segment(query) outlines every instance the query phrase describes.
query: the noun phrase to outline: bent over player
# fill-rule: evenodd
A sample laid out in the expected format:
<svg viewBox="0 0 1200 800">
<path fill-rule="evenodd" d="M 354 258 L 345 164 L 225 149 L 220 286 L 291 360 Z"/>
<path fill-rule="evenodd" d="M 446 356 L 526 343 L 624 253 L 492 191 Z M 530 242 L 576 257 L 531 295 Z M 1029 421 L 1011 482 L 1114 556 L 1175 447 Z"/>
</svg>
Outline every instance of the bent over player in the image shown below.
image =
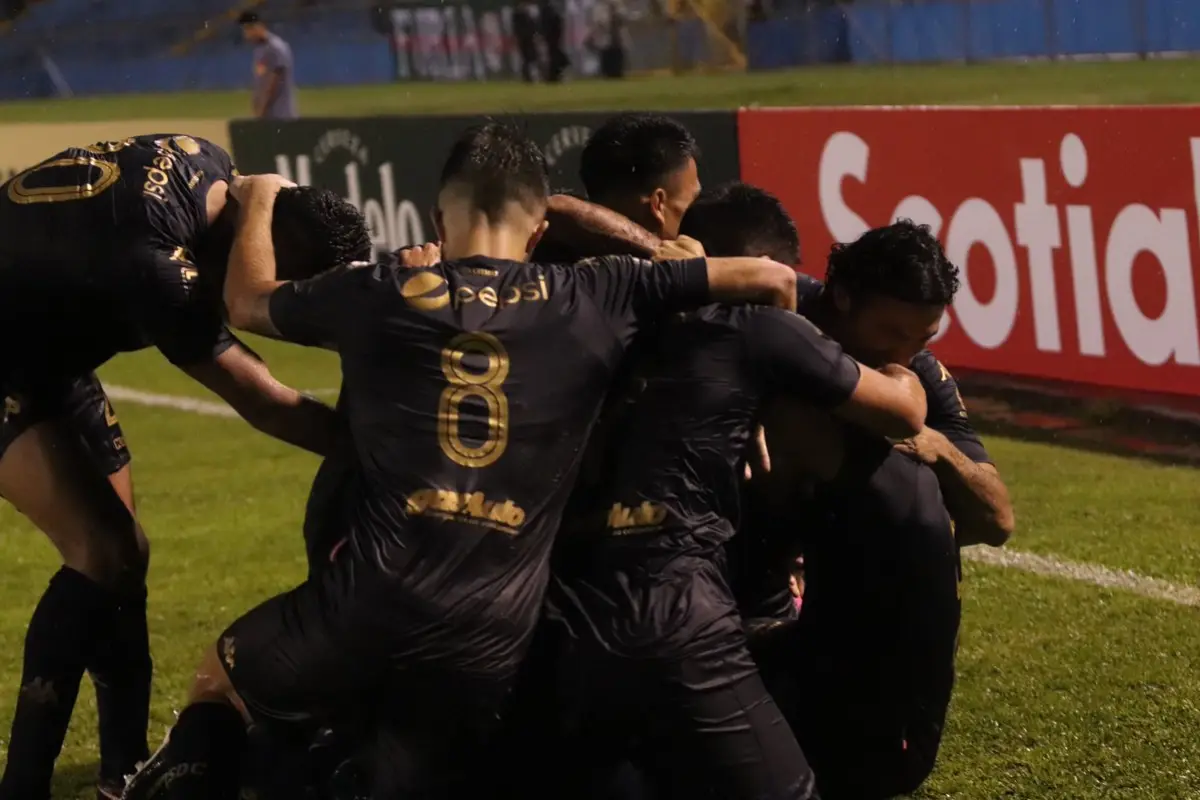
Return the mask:
<svg viewBox="0 0 1200 800">
<path fill-rule="evenodd" d="M 325 451 L 330 410 L 275 381 L 263 364 L 233 338 L 222 323 L 220 288 L 233 231 L 226 187 L 235 172 L 228 154 L 211 142 L 183 135 L 161 133 L 65 150 L 0 185 L 0 337 L 6 344 L 0 359 L 0 493 L 51 538 L 64 563 L 38 604 L 26 634 L 22 680 L 0 793 L 4 800 L 48 799 L 51 779 L 85 668 L 95 677 L 101 720 L 101 795 L 115 796 L 126 775 L 145 757 L 151 670 L 145 612 L 146 539 L 133 518 L 127 455 L 113 411 L 92 371 L 117 353 L 155 346 L 173 363 L 226 400 L 256 428 L 316 452 Z M 275 239 L 283 262 L 301 276 L 361 254 L 369 245 L 361 215 L 330 192 L 296 190 L 280 195 Z"/>
<path fill-rule="evenodd" d="M 235 798 L 247 718 L 265 727 L 329 725 L 340 731 L 371 730 L 395 749 L 393 757 L 376 761 L 372 797 L 439 795 L 467 778 L 478 747 L 490 733 L 538 618 L 548 574 L 548 556 L 584 445 L 617 364 L 636 329 L 670 310 L 699 306 L 714 298 L 791 304 L 795 283 L 791 268 L 758 259 L 646 262 L 620 256 L 579 267 L 525 263 L 543 231 L 548 179 L 543 156 L 533 141 L 501 124 L 470 129 L 453 147 L 443 170 L 436 219 L 445 261 L 432 268 L 406 269 L 387 264 L 337 270 L 309 282 L 279 282 L 268 238 L 274 186 L 269 178 L 250 179 L 225 293 L 232 321 L 240 327 L 337 350 L 342 362 L 344 407 L 351 438 L 352 479 L 344 497 L 346 543 L 320 572 L 298 588 L 268 601 L 234 623 L 204 656 L 190 700 L 162 749 L 127 786 L 126 798 Z"/>
<path fill-rule="evenodd" d="M 1006 490 L 971 425 L 952 377 L 925 348 L 957 286 L 957 272 L 927 229 L 903 222 L 869 231 L 855 243 L 837 246 L 829 262 L 828 285 L 800 275 L 799 309 L 864 363 L 906 363 L 921 379 L 929 408 L 921 433 L 897 446 L 860 427 L 842 424 L 816 409 L 789 403 L 772 409 L 767 418 L 771 470 L 756 473 L 744 528 L 725 546 L 742 612 L 758 621 L 788 619 L 792 608 L 786 575 L 797 548 L 805 550 L 806 597 L 797 625 L 764 628 L 752 638 L 765 681 L 796 732 L 826 800 L 886 798 L 915 789 L 933 768 L 953 682 L 954 654 L 959 618 L 957 546 L 982 541 L 1001 544 L 1013 528 Z M 799 244 L 794 225 L 777 199 L 754 187 L 736 184 L 707 194 L 690 209 L 683 227 L 717 254 L 766 256 L 785 261 L 798 260 Z"/>
<path fill-rule="evenodd" d="M 814 797 L 813 779 L 798 745 L 760 679 L 749 652 L 734 598 L 722 574 L 721 547 L 739 526 L 743 459 L 761 400 L 778 393 L 798 397 L 888 435 L 907 436 L 919 428 L 926 406 L 916 377 L 899 367 L 887 376 L 858 364 L 802 317 L 784 310 L 752 306 L 712 305 L 663 325 L 638 361 L 627 406 L 615 406 L 598 445 L 602 450 L 599 483 L 579 487 L 580 506 L 567 522 L 554 565 L 549 611 L 571 629 L 557 675 L 568 722 L 580 732 L 579 739 L 565 738 L 572 751 L 547 759 L 572 786 L 555 796 L 582 796 L 594 779 L 586 765 L 607 754 L 612 766 L 630 754 L 663 796 L 754 800 Z"/>
</svg>

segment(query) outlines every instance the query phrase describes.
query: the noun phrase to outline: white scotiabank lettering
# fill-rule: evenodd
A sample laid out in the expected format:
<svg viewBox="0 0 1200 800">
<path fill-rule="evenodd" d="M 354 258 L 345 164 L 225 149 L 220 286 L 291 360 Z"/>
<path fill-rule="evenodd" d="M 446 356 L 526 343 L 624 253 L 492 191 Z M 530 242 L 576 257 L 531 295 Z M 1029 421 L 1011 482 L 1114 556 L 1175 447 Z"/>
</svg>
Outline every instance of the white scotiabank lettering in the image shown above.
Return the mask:
<svg viewBox="0 0 1200 800">
<path fill-rule="evenodd" d="M 1128 350 L 1146 365 L 1158 366 L 1172 360 L 1180 365 L 1200 365 L 1200 348 L 1187 212 L 1181 208 L 1155 208 L 1131 203 L 1117 213 L 1103 247 L 1098 247 L 1092 209 L 1087 205 L 1066 205 L 1065 212 L 1070 288 L 1074 303 L 1079 355 L 1102 357 L 1109 352 L 1102 319 L 1108 313 Z M 1064 245 L 1060 207 L 1048 203 L 1046 160 L 1022 157 L 1014 167 L 1019 170 L 1023 197 L 1013 208 L 1013 237 L 1000 210 L 985 198 L 965 197 L 945 222 L 945 213 L 924 196 L 904 196 L 887 221 L 905 217 L 927 225 L 944 241 L 948 257 L 962 268 L 962 287 L 954 303 L 954 318 L 971 341 L 983 349 L 999 349 L 1008 341 L 1020 315 L 1020 281 L 1028 280 L 1034 338 L 1038 350 L 1052 354 L 1064 351 L 1059 302 L 1065 272 L 1055 267 L 1055 255 Z M 868 223 L 847 204 L 841 187 L 848 177 L 867 185 L 870 146 L 855 133 L 837 132 L 826 141 L 819 166 L 819 197 L 824 223 L 835 241 L 853 241 L 869 228 Z M 1166 307 L 1155 317 L 1148 317 L 1137 303 L 1133 285 L 1133 265 L 1141 253 L 1156 258 L 1166 283 Z M 1088 153 L 1080 136 L 1070 132 L 1062 138 L 1056 174 L 1072 189 L 1084 189 L 1089 174 Z M 987 251 L 995 270 L 995 290 L 991 298 L 982 302 L 971 283 L 970 257 L 978 247 Z M 1200 137 L 1189 140 L 1195 205 L 1200 212 Z M 1024 275 L 1018 267 L 1017 247 L 1024 252 Z M 947 314 L 936 338 L 943 336 L 951 321 Z M 1107 312 L 1102 305 L 1101 285 L 1107 300 Z"/>
<path fill-rule="evenodd" d="M 380 191 L 379 199 L 369 198 L 364 200 L 360 176 L 361 164 L 356 160 L 352 160 L 344 166 L 347 201 L 361 211 L 366 219 L 376 253 L 380 254 L 393 251 L 414 244 L 422 244 L 426 242 L 421 215 L 414 203 L 408 200 L 397 201 L 393 166 L 389 161 L 377 167 Z M 294 166 L 285 155 L 276 155 L 276 171 L 285 178 L 303 186 L 311 185 L 312 174 L 310 157 L 306 155 L 296 156 Z"/>
</svg>

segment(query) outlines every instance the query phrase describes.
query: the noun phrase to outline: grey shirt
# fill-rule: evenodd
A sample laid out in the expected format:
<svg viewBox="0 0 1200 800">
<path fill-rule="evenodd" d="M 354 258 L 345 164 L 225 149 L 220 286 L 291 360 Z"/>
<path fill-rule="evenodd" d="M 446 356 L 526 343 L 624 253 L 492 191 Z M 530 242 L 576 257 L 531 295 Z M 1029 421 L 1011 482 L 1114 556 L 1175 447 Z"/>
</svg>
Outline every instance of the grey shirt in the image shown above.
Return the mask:
<svg viewBox="0 0 1200 800">
<path fill-rule="evenodd" d="M 268 90 L 271 75 L 276 73 L 280 74 L 281 84 L 273 102 L 266 109 L 264 117 L 275 119 L 293 119 L 298 116 L 292 54 L 290 47 L 284 40 L 272 33 L 267 33 L 267 40 L 255 47 L 253 56 L 254 62 L 254 108 L 258 108 Z"/>
</svg>

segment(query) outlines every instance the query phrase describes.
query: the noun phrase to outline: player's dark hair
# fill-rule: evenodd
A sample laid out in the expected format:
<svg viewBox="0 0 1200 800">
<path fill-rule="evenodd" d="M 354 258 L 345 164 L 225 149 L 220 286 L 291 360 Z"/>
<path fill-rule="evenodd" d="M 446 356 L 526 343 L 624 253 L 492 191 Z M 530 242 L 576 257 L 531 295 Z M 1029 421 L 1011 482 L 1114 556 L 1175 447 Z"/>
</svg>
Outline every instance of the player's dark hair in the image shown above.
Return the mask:
<svg viewBox="0 0 1200 800">
<path fill-rule="evenodd" d="M 767 257 L 787 265 L 797 265 L 800 260 L 800 239 L 795 223 L 777 198 L 765 190 L 740 182 L 731 182 L 703 192 L 689 208 L 681 221 L 680 234 L 699 240 L 708 255 L 716 257 Z"/>
<path fill-rule="evenodd" d="M 281 280 L 298 280 L 308 278 L 334 267 L 371 259 L 373 247 L 364 216 L 352 205 L 331 190 L 308 186 L 284 188 L 277 195 L 274 206 L 272 232 L 277 264 L 277 277 Z"/>
<path fill-rule="evenodd" d="M 581 154 L 580 178 L 590 198 L 594 200 L 626 193 L 646 194 L 661 186 L 670 174 L 685 166 L 690 159 L 700 160 L 700 148 L 687 128 L 677 121 L 662 115 L 643 113 L 626 113 L 612 117 L 591 134 Z"/>
<path fill-rule="evenodd" d="M 918 225 L 909 220 L 901 220 L 891 225 L 870 230 L 853 243 L 834 245 L 830 253 L 825 281 L 828 288 L 840 288 L 853 300 L 881 296 L 919 305 L 950 305 L 959 287 L 959 268 L 948 260 L 942 246 L 927 225 Z"/>
<path fill-rule="evenodd" d="M 549 177 L 544 155 L 536 143 L 522 131 L 509 124 L 492 121 L 467 129 L 453 144 L 442 171 L 440 184 L 443 189 L 453 183 L 469 188 L 473 206 L 486 215 L 489 222 L 496 223 L 502 219 L 508 205 L 516 201 L 533 214 L 544 212 L 549 194 Z"/>
</svg>

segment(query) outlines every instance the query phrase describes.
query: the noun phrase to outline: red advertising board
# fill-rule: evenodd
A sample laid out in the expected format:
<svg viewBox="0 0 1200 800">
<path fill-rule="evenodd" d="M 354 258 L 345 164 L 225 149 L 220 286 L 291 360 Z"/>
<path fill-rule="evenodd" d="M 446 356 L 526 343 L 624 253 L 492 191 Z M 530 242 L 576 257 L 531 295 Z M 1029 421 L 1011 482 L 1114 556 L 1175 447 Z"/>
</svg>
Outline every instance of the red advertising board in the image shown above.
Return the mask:
<svg viewBox="0 0 1200 800">
<path fill-rule="evenodd" d="M 1200 107 L 1100 108 L 925 109 L 921 108 L 743 110 L 738 118 L 743 179 L 776 193 L 795 217 L 802 236 L 806 270 L 820 276 L 831 243 L 852 240 L 868 228 L 905 217 L 931 225 L 962 272 L 963 285 L 935 343 L 940 358 L 952 366 L 1127 389 L 1200 396 L 1200 337 L 1197 320 L 1197 267 L 1200 257 Z"/>
</svg>

